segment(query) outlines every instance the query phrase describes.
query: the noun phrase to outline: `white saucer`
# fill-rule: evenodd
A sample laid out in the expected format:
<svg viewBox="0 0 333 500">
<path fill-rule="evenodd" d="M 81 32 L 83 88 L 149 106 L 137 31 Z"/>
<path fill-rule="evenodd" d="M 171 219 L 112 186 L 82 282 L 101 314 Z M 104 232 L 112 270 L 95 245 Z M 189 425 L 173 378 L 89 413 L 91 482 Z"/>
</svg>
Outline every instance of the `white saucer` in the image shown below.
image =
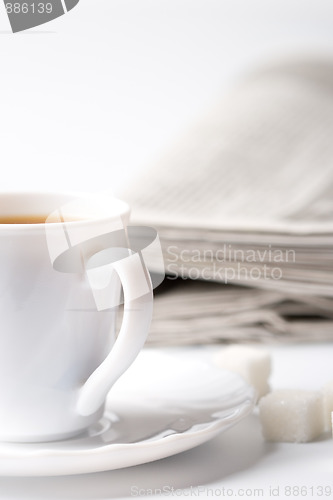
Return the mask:
<svg viewBox="0 0 333 500">
<path fill-rule="evenodd" d="M 231 372 L 223 371 L 187 352 L 184 355 L 180 349 L 167 351 L 144 350 L 133 365 L 111 391 L 107 402 L 105 415 L 100 422 L 80 437 L 54 443 L 24 444 L 0 443 L 0 476 L 53 476 L 88 473 L 123 468 L 157 460 L 192 448 L 208 440 L 237 422 L 250 412 L 254 403 L 254 391 L 239 377 Z"/>
</svg>

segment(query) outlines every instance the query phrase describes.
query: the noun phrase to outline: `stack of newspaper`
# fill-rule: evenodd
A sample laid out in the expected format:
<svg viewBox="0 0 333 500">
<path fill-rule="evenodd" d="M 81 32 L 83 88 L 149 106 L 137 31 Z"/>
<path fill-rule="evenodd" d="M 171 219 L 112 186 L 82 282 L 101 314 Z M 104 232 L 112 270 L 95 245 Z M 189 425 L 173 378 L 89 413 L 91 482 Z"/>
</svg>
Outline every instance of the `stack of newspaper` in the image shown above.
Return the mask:
<svg viewBox="0 0 333 500">
<path fill-rule="evenodd" d="M 144 172 L 121 194 L 132 206 L 133 222 L 153 226 L 158 230 L 163 249 L 166 277 L 163 285 L 156 292 L 154 317 L 149 341 L 157 343 L 202 343 L 222 341 L 285 341 L 333 339 L 333 61 L 322 60 L 308 61 L 303 60 L 274 64 L 248 75 L 234 90 L 218 102 L 181 140 Z"/>
</svg>

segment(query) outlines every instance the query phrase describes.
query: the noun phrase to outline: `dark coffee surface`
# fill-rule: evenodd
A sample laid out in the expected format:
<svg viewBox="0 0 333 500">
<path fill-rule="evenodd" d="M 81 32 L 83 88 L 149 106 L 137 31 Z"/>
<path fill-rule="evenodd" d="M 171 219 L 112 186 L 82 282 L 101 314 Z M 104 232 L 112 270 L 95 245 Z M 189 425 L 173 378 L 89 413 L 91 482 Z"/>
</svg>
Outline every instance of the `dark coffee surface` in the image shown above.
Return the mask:
<svg viewBox="0 0 333 500">
<path fill-rule="evenodd" d="M 56 220 L 48 219 L 48 215 L 11 215 L 1 216 L 0 214 L 0 224 L 36 224 L 40 223 L 41 224 L 46 222 L 59 222 Z"/>
</svg>

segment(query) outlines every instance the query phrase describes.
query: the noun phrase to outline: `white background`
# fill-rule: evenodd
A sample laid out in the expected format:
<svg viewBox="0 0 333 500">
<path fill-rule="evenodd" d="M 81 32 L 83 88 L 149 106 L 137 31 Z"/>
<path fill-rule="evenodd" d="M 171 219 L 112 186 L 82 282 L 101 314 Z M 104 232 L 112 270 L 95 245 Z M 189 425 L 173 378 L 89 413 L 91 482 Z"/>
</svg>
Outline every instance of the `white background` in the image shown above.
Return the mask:
<svg viewBox="0 0 333 500">
<path fill-rule="evenodd" d="M 11 34 L 5 8 L 0 4 L 0 151 L 1 189 L 51 189 L 112 191 L 122 183 L 130 181 L 131 172 L 151 162 L 167 148 L 182 130 L 186 130 L 208 105 L 216 100 L 244 71 L 276 56 L 333 52 L 333 2 L 329 0 L 82 0 L 72 11 L 52 22 L 26 32 Z"/>
</svg>

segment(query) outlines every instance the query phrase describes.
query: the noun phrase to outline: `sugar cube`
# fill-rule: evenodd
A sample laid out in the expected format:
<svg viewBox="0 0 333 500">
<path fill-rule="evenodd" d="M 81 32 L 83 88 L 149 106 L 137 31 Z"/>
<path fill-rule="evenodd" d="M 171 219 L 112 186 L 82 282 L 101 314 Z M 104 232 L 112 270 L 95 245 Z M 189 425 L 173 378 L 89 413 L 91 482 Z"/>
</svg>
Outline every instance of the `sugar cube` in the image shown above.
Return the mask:
<svg viewBox="0 0 333 500">
<path fill-rule="evenodd" d="M 332 428 L 332 423 L 333 401 L 333 380 L 332 380 L 327 383 L 326 383 L 322 389 L 323 398 L 324 412 L 324 418 L 325 430 L 331 430 Z"/>
<path fill-rule="evenodd" d="M 246 381 L 256 389 L 258 398 L 259 398 L 268 393 L 270 389 L 268 381 L 271 370 L 271 359 L 267 350 L 263 348 L 246 345 L 235 344 L 222 349 L 215 355 L 214 360 L 215 364 L 222 368 L 224 368 L 237 373 L 243 377 Z"/>
<path fill-rule="evenodd" d="M 324 430 L 324 422 L 323 399 L 322 395 L 320 391 L 310 391 L 302 390 L 287 389 L 283 390 L 276 390 L 265 396 L 259 401 L 259 412 L 263 435 L 266 440 L 277 442 L 307 442 L 312 440 L 319 436 Z"/>
</svg>

